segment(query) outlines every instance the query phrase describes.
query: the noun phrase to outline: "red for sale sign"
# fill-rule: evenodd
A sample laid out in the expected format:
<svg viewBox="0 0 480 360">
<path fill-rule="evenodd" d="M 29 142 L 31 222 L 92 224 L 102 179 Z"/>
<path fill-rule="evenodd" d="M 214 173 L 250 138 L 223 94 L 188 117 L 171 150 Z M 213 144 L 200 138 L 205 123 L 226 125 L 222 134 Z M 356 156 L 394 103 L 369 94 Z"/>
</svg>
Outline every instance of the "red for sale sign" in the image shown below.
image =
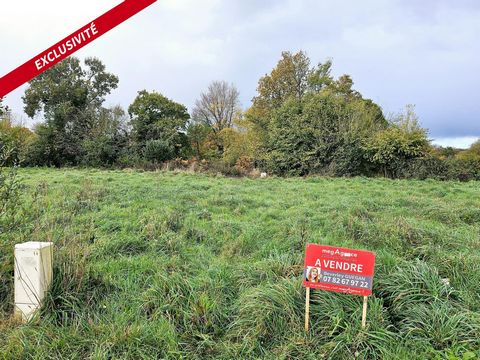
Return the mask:
<svg viewBox="0 0 480 360">
<path fill-rule="evenodd" d="M 306 287 L 356 295 L 365 296 L 371 295 L 372 290 L 375 262 L 375 255 L 373 252 L 312 244 L 307 244 L 304 268 L 304 274 L 303 285 Z"/>
</svg>

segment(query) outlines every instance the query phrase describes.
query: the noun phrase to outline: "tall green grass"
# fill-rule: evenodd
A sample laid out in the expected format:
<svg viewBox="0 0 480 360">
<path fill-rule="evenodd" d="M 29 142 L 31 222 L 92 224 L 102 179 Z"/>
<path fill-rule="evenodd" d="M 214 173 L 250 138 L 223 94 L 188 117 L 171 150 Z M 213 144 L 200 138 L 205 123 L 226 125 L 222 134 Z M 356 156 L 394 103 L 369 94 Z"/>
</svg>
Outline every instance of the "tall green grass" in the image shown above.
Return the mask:
<svg viewBox="0 0 480 360">
<path fill-rule="evenodd" d="M 478 183 L 399 181 L 360 178 L 352 179 L 309 178 L 303 179 L 234 179 L 178 172 L 160 173 L 122 171 L 29 169 L 19 172 L 24 184 L 18 225 L 0 234 L 0 358 L 13 359 L 322 359 L 472 359 L 480 356 L 480 195 Z M 313 290 L 311 297 L 311 331 L 306 336 L 303 329 L 305 296 L 301 283 L 304 246 L 308 242 L 368 249 L 378 253 L 373 295 L 370 299 L 366 330 L 361 329 L 362 298 Z M 18 324 L 12 317 L 13 244 L 30 240 L 55 242 L 55 275 L 53 285 L 39 318 L 28 324 Z"/>
</svg>

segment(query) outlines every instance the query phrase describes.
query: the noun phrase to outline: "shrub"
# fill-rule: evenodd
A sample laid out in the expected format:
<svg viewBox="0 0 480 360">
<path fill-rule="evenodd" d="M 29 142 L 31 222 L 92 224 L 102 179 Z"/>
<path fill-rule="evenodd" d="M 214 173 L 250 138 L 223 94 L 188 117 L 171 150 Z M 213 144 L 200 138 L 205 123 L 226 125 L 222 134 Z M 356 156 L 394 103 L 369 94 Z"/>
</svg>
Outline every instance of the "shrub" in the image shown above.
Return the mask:
<svg viewBox="0 0 480 360">
<path fill-rule="evenodd" d="M 5 165 L 11 153 L 11 151 L 4 148 L 0 149 L 0 233 L 6 231 L 13 223 L 18 206 L 18 202 L 20 195 L 21 185 L 17 175 L 17 170 L 16 166 L 7 168 Z"/>
<path fill-rule="evenodd" d="M 12 124 L 11 120 L 7 117 L 6 119 L 0 119 L 0 152 L 2 147 L 4 148 L 3 155 L 3 165 L 13 166 L 12 165 L 24 163 L 27 159 L 29 149 L 35 139 L 35 135 L 28 129 L 24 127 Z"/>
<path fill-rule="evenodd" d="M 212 160 L 207 164 L 203 167 L 206 171 L 215 174 L 221 174 L 227 176 L 233 176 L 235 177 L 245 175 L 242 171 L 242 170 L 238 168 L 235 166 L 233 166 L 222 160 Z"/>
<path fill-rule="evenodd" d="M 456 180 L 461 181 L 480 180 L 480 159 L 471 159 L 449 158 L 444 160 L 430 155 L 427 156 L 406 161 L 397 168 L 397 174 L 398 178 L 417 179 L 423 180 L 429 178 L 440 180 Z"/>
<path fill-rule="evenodd" d="M 253 170 L 253 160 L 251 157 L 245 156 L 241 156 L 236 162 L 235 167 L 241 171 L 245 173 L 249 172 Z"/>
<path fill-rule="evenodd" d="M 400 114 L 393 120 L 388 128 L 377 133 L 364 145 L 371 161 L 381 167 L 385 177 L 389 176 L 393 178 L 399 177 L 404 166 L 414 159 L 424 156 L 429 148 L 429 143 L 426 130 L 420 127 L 416 114 L 414 112 L 414 106 L 408 105 L 404 113 Z"/>
<path fill-rule="evenodd" d="M 146 142 L 144 153 L 145 158 L 150 161 L 155 162 L 162 162 L 173 159 L 175 155 L 175 148 L 170 142 L 163 140 L 150 140 Z"/>
<path fill-rule="evenodd" d="M 447 166 L 447 178 L 461 181 L 480 180 L 480 159 L 469 159 L 465 160 L 459 159 L 450 159 L 446 160 Z"/>
</svg>

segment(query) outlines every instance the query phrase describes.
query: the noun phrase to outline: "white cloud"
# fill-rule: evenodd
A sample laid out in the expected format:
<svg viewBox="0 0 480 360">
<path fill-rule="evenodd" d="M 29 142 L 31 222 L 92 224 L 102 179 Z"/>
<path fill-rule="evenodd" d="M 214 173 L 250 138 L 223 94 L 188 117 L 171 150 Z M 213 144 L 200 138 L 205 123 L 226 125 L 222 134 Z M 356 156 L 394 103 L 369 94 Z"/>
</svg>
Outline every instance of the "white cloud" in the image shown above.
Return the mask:
<svg viewBox="0 0 480 360">
<path fill-rule="evenodd" d="M 277 61 L 282 50 L 307 50 L 314 63 L 333 57 L 335 74 L 350 73 L 357 89 L 380 104 L 388 112 L 400 111 L 406 103 L 415 103 L 423 126 L 429 127 L 431 136 L 457 136 L 480 135 L 480 103 L 477 98 L 477 85 L 480 81 L 477 58 L 480 53 L 480 44 L 475 40 L 480 32 L 480 5 L 470 0 L 447 1 L 381 0 L 326 2 L 311 0 L 160 0 L 152 6 L 80 51 L 78 57 L 96 56 L 103 60 L 108 69 L 120 77 L 120 86 L 107 100 L 112 104 L 119 103 L 127 107 L 139 89 L 157 90 L 189 107 L 211 80 L 222 79 L 236 83 L 241 92 L 243 105 L 248 107 L 260 76 L 270 71 Z M 0 45 L 2 49 L 0 73 L 9 71 L 120 2 L 116 0 L 85 0 L 81 2 L 61 0 L 44 0 L 40 2 L 18 0 L 2 5 L 2 12 L 7 14 L 0 24 Z M 6 102 L 21 113 L 23 87 L 7 97 Z"/>
<path fill-rule="evenodd" d="M 451 147 L 461 149 L 467 149 L 475 142 L 480 139 L 477 137 L 452 137 L 450 138 L 440 138 L 433 140 L 433 144 L 445 147 Z"/>
</svg>

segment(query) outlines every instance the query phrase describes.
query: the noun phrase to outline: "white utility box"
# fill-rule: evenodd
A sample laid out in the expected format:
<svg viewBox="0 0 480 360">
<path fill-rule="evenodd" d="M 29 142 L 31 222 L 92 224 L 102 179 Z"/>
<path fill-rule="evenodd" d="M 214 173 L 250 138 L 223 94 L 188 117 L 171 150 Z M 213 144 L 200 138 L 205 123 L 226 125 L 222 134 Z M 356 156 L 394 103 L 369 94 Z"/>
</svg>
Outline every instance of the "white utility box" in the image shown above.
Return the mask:
<svg viewBox="0 0 480 360">
<path fill-rule="evenodd" d="M 49 242 L 28 242 L 15 245 L 14 285 L 15 295 L 15 314 L 20 317 L 25 321 L 30 321 L 42 304 L 42 302 L 49 289 L 53 275 L 53 243 Z"/>
</svg>

